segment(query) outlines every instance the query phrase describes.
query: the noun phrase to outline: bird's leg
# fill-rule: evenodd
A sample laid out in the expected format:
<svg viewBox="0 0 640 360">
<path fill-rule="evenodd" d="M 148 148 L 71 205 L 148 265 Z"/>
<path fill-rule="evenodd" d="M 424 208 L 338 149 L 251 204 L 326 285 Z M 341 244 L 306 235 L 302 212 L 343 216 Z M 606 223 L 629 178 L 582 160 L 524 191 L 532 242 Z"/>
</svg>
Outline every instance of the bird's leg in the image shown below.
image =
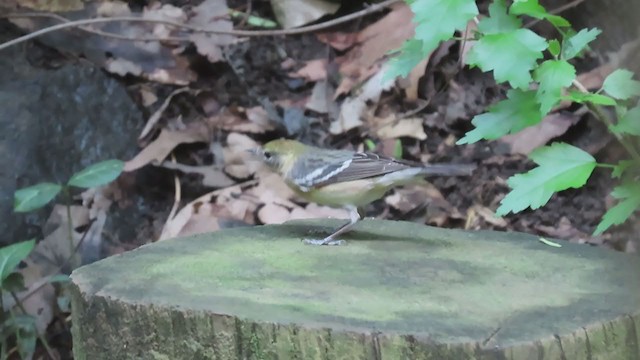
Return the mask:
<svg viewBox="0 0 640 360">
<path fill-rule="evenodd" d="M 304 244 L 315 245 L 342 245 L 346 243 L 344 240 L 336 240 L 336 237 L 349 231 L 357 222 L 361 220 L 361 216 L 357 208 L 351 206 L 346 208 L 350 213 L 350 221 L 339 228 L 333 233 L 322 240 L 304 240 Z"/>
</svg>

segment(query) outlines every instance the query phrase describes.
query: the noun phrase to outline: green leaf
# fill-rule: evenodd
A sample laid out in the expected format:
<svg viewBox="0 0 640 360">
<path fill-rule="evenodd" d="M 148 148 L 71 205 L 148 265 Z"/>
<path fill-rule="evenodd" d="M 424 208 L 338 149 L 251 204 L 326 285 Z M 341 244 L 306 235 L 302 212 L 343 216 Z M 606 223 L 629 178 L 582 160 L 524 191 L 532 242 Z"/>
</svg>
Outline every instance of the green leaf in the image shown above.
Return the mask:
<svg viewBox="0 0 640 360">
<path fill-rule="evenodd" d="M 367 149 L 367 151 L 371 151 L 371 152 L 375 151 L 375 150 L 377 146 L 376 146 L 375 142 L 370 139 L 365 139 L 364 142 L 364 144 Z"/>
<path fill-rule="evenodd" d="M 585 103 L 587 102 L 599 105 L 612 106 L 616 105 L 616 101 L 612 98 L 604 95 L 592 93 L 584 93 L 577 91 L 569 91 L 568 96 L 563 98 L 571 101 L 579 103 Z"/>
<path fill-rule="evenodd" d="M 495 0 L 489 7 L 489 16 L 482 19 L 478 24 L 478 30 L 484 34 L 493 34 L 518 30 L 522 25 L 521 20 L 514 16 L 507 13 L 507 8 L 504 0 Z"/>
<path fill-rule="evenodd" d="M 552 56 L 556 57 L 556 59 L 559 55 L 561 51 L 561 47 L 560 43 L 557 39 L 553 39 L 549 41 L 549 46 L 548 50 Z"/>
<path fill-rule="evenodd" d="M 622 117 L 617 124 L 612 127 L 612 130 L 617 133 L 633 135 L 640 136 L 640 105 L 639 105 L 627 111 Z"/>
<path fill-rule="evenodd" d="M 591 155 L 576 147 L 563 143 L 554 143 L 554 144 L 536 149 L 530 154 L 530 158 L 539 166 L 526 173 L 514 175 L 508 179 L 507 183 L 512 189 L 504 198 L 496 212 L 500 216 L 505 215 L 511 212 L 517 213 L 527 208 L 536 209 L 546 204 L 554 193 L 563 190 L 582 187 L 586 182 L 596 165 L 596 161 Z"/>
<path fill-rule="evenodd" d="M 542 118 L 539 104 L 537 103 L 535 91 L 524 91 L 516 89 L 512 89 L 507 92 L 507 99 L 500 102 L 490 107 L 488 112 L 474 117 L 472 123 L 476 128 L 466 134 L 462 139 L 458 140 L 457 144 L 467 144 L 474 143 L 482 139 L 493 140 L 501 137 L 509 133 L 514 133 L 540 122 Z"/>
<path fill-rule="evenodd" d="M 518 0 L 514 1 L 510 8 L 510 13 L 516 15 L 527 15 L 539 19 L 544 19 L 549 14 L 543 6 L 541 6 L 537 0 Z"/>
<path fill-rule="evenodd" d="M 549 246 L 555 247 L 559 248 L 563 246 L 562 245 L 555 242 L 554 242 L 542 237 L 541 236 L 538 240 L 543 243 Z"/>
<path fill-rule="evenodd" d="M 16 337 L 16 342 L 21 359 L 31 359 L 35 351 L 37 333 L 36 335 L 36 322 L 34 317 L 26 314 L 21 314 L 12 316 L 15 323 L 16 329 L 15 333 Z"/>
<path fill-rule="evenodd" d="M 629 182 L 615 188 L 612 192 L 612 196 L 622 200 L 606 212 L 594 232 L 594 236 L 601 234 L 613 225 L 619 225 L 628 219 L 640 206 L 640 183 L 636 182 Z"/>
<path fill-rule="evenodd" d="M 428 53 L 432 51 L 439 42 L 451 38 L 456 30 L 465 28 L 468 21 L 478 14 L 478 9 L 474 0 L 416 0 L 410 6 L 415 15 L 413 22 L 417 23 L 415 34 L 415 38 L 423 41 L 425 45 L 434 46 L 432 49 L 423 49 L 423 51 Z"/>
<path fill-rule="evenodd" d="M 450 39 L 456 30 L 465 28 L 468 21 L 478 14 L 478 10 L 474 0 L 416 0 L 409 3 L 415 15 L 413 21 L 417 23 L 414 38 L 404 42 L 400 50 L 400 54 L 390 60 L 388 69 L 384 76 L 383 81 L 393 79 L 399 76 L 406 77 L 412 69 L 433 51 L 441 41 Z"/>
<path fill-rule="evenodd" d="M 28 212 L 40 208 L 48 203 L 60 192 L 62 188 L 60 185 L 51 183 L 42 183 L 29 187 L 17 190 L 14 196 L 14 212 Z"/>
<path fill-rule="evenodd" d="M 533 17 L 539 19 L 545 19 L 552 23 L 555 27 L 568 27 L 571 25 L 567 20 L 560 16 L 549 14 L 543 6 L 541 6 L 537 0 L 519 0 L 514 2 L 510 8 L 510 13 L 514 15 L 525 15 Z"/>
<path fill-rule="evenodd" d="M 90 166 L 73 175 L 67 185 L 84 188 L 88 188 L 100 186 L 108 183 L 116 179 L 122 171 L 124 164 L 121 160 L 108 160 Z"/>
<path fill-rule="evenodd" d="M 11 272 L 7 277 L 7 278 L 2 281 L 2 290 L 9 292 L 19 292 L 25 290 L 24 278 L 22 274 L 18 272 Z"/>
<path fill-rule="evenodd" d="M 68 275 L 62 274 L 56 274 L 47 279 L 49 283 L 65 283 L 70 282 L 70 278 Z"/>
<path fill-rule="evenodd" d="M 17 243 L 0 248 L 0 282 L 3 282 L 13 271 L 16 266 L 30 254 L 35 245 L 35 239 Z"/>
<path fill-rule="evenodd" d="M 566 28 L 571 26 L 570 22 L 566 19 L 561 16 L 549 14 L 544 18 L 556 27 L 561 28 Z"/>
<path fill-rule="evenodd" d="M 633 73 L 625 69 L 617 69 L 606 78 L 603 84 L 603 89 L 611 96 L 616 99 L 625 100 L 635 96 L 640 95 L 640 82 L 632 79 L 633 77 Z"/>
<path fill-rule="evenodd" d="M 595 39 L 601 32 L 598 28 L 594 28 L 592 29 L 583 29 L 576 34 L 564 40 L 563 44 L 562 55 L 562 59 L 569 60 L 575 57 L 585 49 L 589 43 Z"/>
<path fill-rule="evenodd" d="M 511 32 L 484 35 L 469 51 L 467 60 L 469 65 L 477 66 L 485 72 L 492 71 L 497 82 L 508 82 L 513 88 L 527 89 L 532 78 L 530 72 L 536 64 L 537 60 L 543 57 L 542 51 L 547 48 L 546 40 L 528 29 L 519 29 Z"/>
<path fill-rule="evenodd" d="M 634 161 L 630 160 L 622 160 L 618 162 L 613 169 L 611 177 L 615 178 L 621 178 L 627 169 L 631 167 L 634 163 Z"/>
<path fill-rule="evenodd" d="M 398 159 L 401 159 L 403 156 L 403 147 L 402 143 L 400 139 L 396 139 L 395 143 L 394 144 L 393 156 Z"/>
<path fill-rule="evenodd" d="M 562 89 L 571 85 L 576 76 L 576 70 L 571 64 L 564 60 L 546 60 L 534 72 L 534 80 L 538 81 L 539 85 L 536 96 L 541 106 L 541 112 L 544 114 L 548 113 L 562 98 Z"/>
<path fill-rule="evenodd" d="M 246 13 L 230 9 L 229 12 L 230 16 L 237 18 L 246 19 L 247 23 L 252 26 L 266 28 L 273 28 L 277 27 L 277 23 L 269 19 L 264 18 L 252 15 L 247 15 Z"/>
<path fill-rule="evenodd" d="M 388 69 L 384 75 L 382 81 L 385 82 L 389 80 L 394 79 L 399 76 L 402 77 L 406 77 L 417 64 L 421 62 L 430 53 L 424 54 L 423 51 L 423 43 L 421 40 L 411 39 L 404 42 L 400 50 L 400 54 L 391 58 L 388 63 L 389 64 Z"/>
</svg>

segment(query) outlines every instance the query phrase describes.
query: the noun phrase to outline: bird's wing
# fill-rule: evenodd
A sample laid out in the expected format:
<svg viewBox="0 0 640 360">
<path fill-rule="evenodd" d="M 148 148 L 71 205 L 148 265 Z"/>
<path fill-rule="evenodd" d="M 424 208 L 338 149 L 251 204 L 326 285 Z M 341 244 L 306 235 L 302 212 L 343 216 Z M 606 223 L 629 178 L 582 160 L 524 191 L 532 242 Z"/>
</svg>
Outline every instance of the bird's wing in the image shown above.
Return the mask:
<svg viewBox="0 0 640 360">
<path fill-rule="evenodd" d="M 305 166 L 297 166 L 297 174 L 291 174 L 295 184 L 304 188 L 308 188 L 319 187 L 339 182 L 358 180 L 379 176 L 416 166 L 420 168 L 420 164 L 413 164 L 369 153 L 354 153 L 346 151 L 333 151 L 324 154 L 320 157 L 316 157 L 312 154 L 302 160 Z"/>
</svg>

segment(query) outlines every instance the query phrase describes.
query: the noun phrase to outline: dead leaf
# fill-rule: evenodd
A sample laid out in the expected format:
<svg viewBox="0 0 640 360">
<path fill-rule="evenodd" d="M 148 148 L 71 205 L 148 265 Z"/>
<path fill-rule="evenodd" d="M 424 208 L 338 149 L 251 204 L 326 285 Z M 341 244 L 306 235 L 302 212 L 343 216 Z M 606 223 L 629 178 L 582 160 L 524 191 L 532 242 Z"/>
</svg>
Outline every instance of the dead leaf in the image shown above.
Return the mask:
<svg viewBox="0 0 640 360">
<path fill-rule="evenodd" d="M 224 109 L 221 113 L 208 117 L 207 122 L 214 128 L 218 128 L 230 131 L 252 133 L 263 133 L 274 129 L 274 125 L 269 119 L 267 112 L 259 106 L 247 109 L 237 109 L 240 111 L 244 111 L 246 116 L 243 117 L 228 108 Z"/>
<path fill-rule="evenodd" d="M 383 69 L 365 83 L 360 90 L 358 95 L 346 98 L 341 107 L 339 117 L 331 123 L 329 131 L 333 135 L 341 134 L 351 129 L 361 126 L 363 122 L 361 118 L 367 107 L 367 102 L 377 103 L 383 91 L 388 90 L 395 84 L 393 79 L 383 81 L 384 69 Z"/>
<path fill-rule="evenodd" d="M 467 214 L 467 219 L 465 229 L 478 229 L 482 228 L 480 223 L 477 220 L 481 219 L 490 224 L 498 228 L 506 228 L 508 225 L 504 218 L 497 216 L 494 211 L 487 207 L 477 204 L 476 204 L 468 209 Z"/>
<path fill-rule="evenodd" d="M 227 147 L 223 149 L 223 154 L 225 166 L 224 169 L 226 173 L 236 178 L 247 178 L 253 174 L 261 167 L 261 163 L 250 155 L 247 150 L 258 148 L 259 144 L 249 137 L 243 134 L 235 133 L 230 133 L 227 138 Z"/>
<path fill-rule="evenodd" d="M 228 18 L 229 10 L 225 1 L 215 0 L 206 0 L 191 10 L 195 15 L 188 21 L 188 25 L 209 30 L 222 31 L 228 31 L 233 30 L 233 24 Z M 198 53 L 205 55 L 210 62 L 214 63 L 224 60 L 222 48 L 235 42 L 235 37 L 230 35 L 196 32 L 189 36 L 196 46 Z"/>
<path fill-rule="evenodd" d="M 377 72 L 374 65 L 385 57 L 388 53 L 399 48 L 403 42 L 414 35 L 415 24 L 412 20 L 413 14 L 410 8 L 403 1 L 392 6 L 391 11 L 377 22 L 367 27 L 358 34 L 356 45 L 343 56 L 336 60 L 340 65 L 339 71 L 343 76 L 342 82 L 338 87 L 337 94 L 347 93 L 352 89 L 353 85 L 358 84 Z"/>
<path fill-rule="evenodd" d="M 614 64 L 608 63 L 602 65 L 587 72 L 580 74 L 575 79 L 582 84 L 586 89 L 591 90 L 596 90 L 601 88 L 604 82 L 604 79 L 615 70 Z"/>
<path fill-rule="evenodd" d="M 219 188 L 227 187 L 235 184 L 235 181 L 228 177 L 222 170 L 214 168 L 212 165 L 204 166 L 193 166 L 165 161 L 158 166 L 169 169 L 178 170 L 185 173 L 194 174 L 198 174 L 203 176 L 202 182 L 203 186 Z"/>
<path fill-rule="evenodd" d="M 161 106 L 151 115 L 147 121 L 145 126 L 138 138 L 139 140 L 145 138 L 149 133 L 155 126 L 170 103 L 174 96 L 185 92 L 189 92 L 193 91 L 188 87 L 184 87 L 175 90 L 166 98 Z"/>
<path fill-rule="evenodd" d="M 290 211 L 284 207 L 280 205 L 273 203 L 266 203 L 258 212 L 258 218 L 262 224 L 280 224 L 290 220 Z"/>
<path fill-rule="evenodd" d="M 406 99 L 409 101 L 414 101 L 418 100 L 419 80 L 424 76 L 427 66 L 429 62 L 430 55 L 429 55 L 414 67 L 409 74 L 407 78 L 408 85 L 405 89 Z"/>
<path fill-rule="evenodd" d="M 336 12 L 340 6 L 339 3 L 323 0 L 271 0 L 272 9 L 279 24 L 286 29 L 297 27 L 314 21 L 325 15 L 332 14 Z"/>
<path fill-rule="evenodd" d="M 375 117 L 368 122 L 375 128 L 377 136 L 381 139 L 394 139 L 402 137 L 409 137 L 421 140 L 425 140 L 427 136 L 424 130 L 422 118 L 414 117 L 415 118 L 396 119 L 396 114 L 392 113 L 386 118 L 379 118 Z"/>
<path fill-rule="evenodd" d="M 312 94 L 306 103 L 305 108 L 320 114 L 325 114 L 329 113 L 330 106 L 335 106 L 335 102 L 331 101 L 333 90 L 327 80 L 316 82 L 312 90 Z"/>
<path fill-rule="evenodd" d="M 184 143 L 207 142 L 209 139 L 209 133 L 207 128 L 203 124 L 195 123 L 183 130 L 177 131 L 162 130 L 158 137 L 132 159 L 126 162 L 123 171 L 128 172 L 133 171 L 142 167 L 154 161 L 163 161 L 173 150 L 177 146 Z"/>
<path fill-rule="evenodd" d="M 329 45 L 333 48 L 339 51 L 343 51 L 353 46 L 357 43 L 358 39 L 358 34 L 356 33 L 332 32 L 327 33 L 319 33 L 316 35 L 318 40 L 321 42 Z"/>
<path fill-rule="evenodd" d="M 84 0 L 75 0 L 53 1 L 29 0 L 15 0 L 16 4 L 21 7 L 39 11 L 48 12 L 64 12 L 77 11 L 83 9 L 85 4 Z"/>
<path fill-rule="evenodd" d="M 56 302 L 56 298 L 55 289 L 52 284 L 48 283 L 48 274 L 42 272 L 39 266 L 27 259 L 27 266 L 19 271 L 23 276 L 26 290 L 17 293 L 16 295 L 21 301 L 22 306 L 28 314 L 34 317 L 36 321 L 36 330 L 38 334 L 45 334 L 48 326 L 53 319 Z M 15 304 L 11 298 L 9 306 Z"/>
<path fill-rule="evenodd" d="M 288 73 L 290 77 L 303 78 L 309 82 L 313 82 L 326 79 L 327 77 L 327 71 L 328 61 L 325 59 L 316 59 L 307 61 L 304 66 L 295 72 Z"/>
<path fill-rule="evenodd" d="M 579 117 L 573 114 L 556 112 L 548 115 L 538 124 L 534 126 L 528 127 L 517 133 L 504 136 L 499 140 L 510 145 L 512 153 L 517 153 L 527 155 L 537 148 L 547 143 L 554 138 L 562 135 L 573 125 L 579 121 Z"/>
</svg>

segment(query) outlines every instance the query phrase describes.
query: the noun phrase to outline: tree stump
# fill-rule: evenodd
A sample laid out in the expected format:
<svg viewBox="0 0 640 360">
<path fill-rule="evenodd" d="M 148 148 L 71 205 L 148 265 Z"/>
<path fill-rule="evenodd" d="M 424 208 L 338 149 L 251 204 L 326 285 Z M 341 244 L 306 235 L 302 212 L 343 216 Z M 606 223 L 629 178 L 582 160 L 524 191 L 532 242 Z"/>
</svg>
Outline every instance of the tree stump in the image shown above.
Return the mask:
<svg viewBox="0 0 640 360">
<path fill-rule="evenodd" d="M 346 246 L 311 246 L 302 244 L 301 238 L 320 237 L 343 222 L 325 220 L 288 223 L 283 225 L 242 228 L 149 244 L 133 251 L 80 268 L 72 274 L 74 359 L 457 359 L 640 359 L 640 260 L 637 256 L 561 241 L 562 248 L 543 244 L 536 236 L 517 233 L 471 232 L 433 228 L 407 222 L 363 221 L 347 238 Z"/>
</svg>

